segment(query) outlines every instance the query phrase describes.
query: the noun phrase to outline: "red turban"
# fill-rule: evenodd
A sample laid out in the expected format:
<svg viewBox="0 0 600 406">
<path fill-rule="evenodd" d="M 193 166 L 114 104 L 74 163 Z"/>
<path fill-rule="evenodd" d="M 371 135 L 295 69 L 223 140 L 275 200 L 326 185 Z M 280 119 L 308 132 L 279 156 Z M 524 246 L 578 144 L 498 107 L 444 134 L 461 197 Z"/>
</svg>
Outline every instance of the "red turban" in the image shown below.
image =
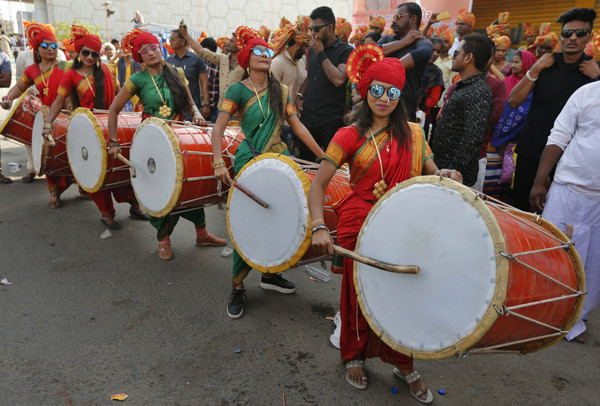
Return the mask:
<svg viewBox="0 0 600 406">
<path fill-rule="evenodd" d="M 74 46 L 75 52 L 79 53 L 84 45 L 87 47 L 98 53 L 102 52 L 101 51 L 102 43 L 99 37 L 90 33 L 86 28 L 81 26 L 73 25 L 72 28 L 72 33 L 71 42 Z"/>
<path fill-rule="evenodd" d="M 33 23 L 28 25 L 25 31 L 25 35 L 31 48 L 35 51 L 42 42 L 44 40 L 49 40 L 56 44 L 56 39 L 54 34 L 52 32 L 41 25 L 36 23 Z"/>
<path fill-rule="evenodd" d="M 245 26 L 241 26 L 236 29 L 235 34 L 237 45 L 240 50 L 238 54 L 238 64 L 245 70 L 248 66 L 251 50 L 258 45 L 263 46 L 267 48 L 272 49 L 270 45 L 264 40 L 256 30 Z"/>
<path fill-rule="evenodd" d="M 123 36 L 122 42 L 124 50 L 131 50 L 132 56 L 135 61 L 139 63 L 143 62 L 141 55 L 138 53 L 143 45 L 152 44 L 160 45 L 158 38 L 152 34 L 141 30 L 136 28 Z"/>
<path fill-rule="evenodd" d="M 267 48 L 272 49 L 270 45 L 262 38 L 258 37 L 259 38 L 254 38 L 247 41 L 246 45 L 238 54 L 238 63 L 243 69 L 247 68 L 249 63 L 250 53 L 253 48 L 258 45 L 263 46 Z"/>
<path fill-rule="evenodd" d="M 404 86 L 406 75 L 404 65 L 396 58 L 384 58 L 383 52 L 381 48 L 375 45 L 368 44 L 357 47 L 350 55 L 347 64 L 347 71 L 349 79 L 353 82 L 357 84 L 358 90 L 362 99 L 367 98 L 367 93 L 372 81 L 375 80 L 395 86 L 402 90 Z"/>
</svg>

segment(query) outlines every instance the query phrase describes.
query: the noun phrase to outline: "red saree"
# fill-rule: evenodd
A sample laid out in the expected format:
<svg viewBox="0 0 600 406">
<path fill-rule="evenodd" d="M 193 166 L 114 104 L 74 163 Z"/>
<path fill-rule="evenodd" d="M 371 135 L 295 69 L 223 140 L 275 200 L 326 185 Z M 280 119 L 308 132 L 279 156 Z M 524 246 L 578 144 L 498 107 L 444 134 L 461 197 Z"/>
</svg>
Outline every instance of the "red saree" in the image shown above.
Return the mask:
<svg viewBox="0 0 600 406">
<path fill-rule="evenodd" d="M 75 89 L 79 100 L 79 105 L 86 108 L 93 109 L 96 90 L 93 74 L 91 73 L 86 77 L 80 74 L 75 69 L 69 69 L 62 77 L 58 91 L 61 96 L 66 97 L 70 95 Z M 100 64 L 104 74 L 104 109 L 108 109 L 115 97 L 115 86 L 116 88 L 114 66 L 107 64 Z"/>
<path fill-rule="evenodd" d="M 373 140 L 365 139 L 353 125 L 341 129 L 336 133 L 327 149 L 325 158 L 338 168 L 345 163 L 350 164 L 350 184 L 352 191 L 334 207 L 338 216 L 337 237 L 339 245 L 350 250 L 354 250 L 358 234 L 366 217 L 376 201 L 373 191 L 375 183 L 381 180 L 381 169 Z M 353 278 L 353 260 L 343 259 L 343 276 L 340 306 L 340 312 L 342 323 L 340 345 L 341 355 L 343 362 L 358 359 L 377 357 L 403 370 L 412 370 L 412 359 L 393 350 L 379 339 L 371 330 L 358 305 Z M 399 147 L 398 141 L 392 137 L 386 129 L 374 135 L 382 160 L 388 190 L 404 180 L 420 175 L 425 161 L 433 156 L 421 128 L 418 124 L 408 123 L 411 132 L 409 147 Z"/>
</svg>

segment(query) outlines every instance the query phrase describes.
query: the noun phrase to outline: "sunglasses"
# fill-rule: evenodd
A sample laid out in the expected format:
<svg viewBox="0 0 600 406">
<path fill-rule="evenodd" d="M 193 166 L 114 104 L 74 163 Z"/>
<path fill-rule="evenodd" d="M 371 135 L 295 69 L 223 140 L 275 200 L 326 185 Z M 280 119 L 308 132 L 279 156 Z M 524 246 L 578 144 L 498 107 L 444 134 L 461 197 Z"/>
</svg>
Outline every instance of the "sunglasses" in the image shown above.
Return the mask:
<svg viewBox="0 0 600 406">
<path fill-rule="evenodd" d="M 40 45 L 43 49 L 47 49 L 50 48 L 54 50 L 55 49 L 57 49 L 57 44 L 55 43 L 49 43 L 51 44 L 45 43 L 41 43 Z"/>
<path fill-rule="evenodd" d="M 141 48 L 139 52 L 140 55 L 144 56 L 148 54 L 149 52 L 153 52 L 154 53 L 160 50 L 160 49 L 159 45 L 155 44 L 152 44 L 150 47 L 146 48 Z"/>
<path fill-rule="evenodd" d="M 369 87 L 369 91 L 374 98 L 378 98 L 382 97 L 386 89 L 381 84 L 377 84 Z M 387 88 L 387 92 L 388 98 L 392 101 L 398 100 L 401 95 L 401 91 L 397 86 L 392 86 Z"/>
<path fill-rule="evenodd" d="M 86 50 L 82 50 L 81 53 L 84 56 L 82 57 L 87 57 L 91 55 L 94 58 L 99 58 L 100 54 L 98 52 Z"/>
<path fill-rule="evenodd" d="M 573 34 L 576 34 L 577 38 L 582 38 L 591 33 L 589 32 L 592 32 L 588 29 L 572 29 L 570 30 L 563 30 L 561 33 L 561 37 L 565 39 L 567 39 L 571 38 Z"/>
<path fill-rule="evenodd" d="M 330 23 L 328 23 L 318 26 L 311 26 L 309 27 L 311 32 L 317 33 L 318 32 L 324 27 L 330 25 Z"/>
<path fill-rule="evenodd" d="M 268 48 L 257 48 L 257 47 L 250 50 L 252 51 L 254 55 L 259 56 L 265 55 L 266 57 L 271 58 L 274 56 L 274 51 Z"/>
<path fill-rule="evenodd" d="M 455 50 L 457 51 L 454 51 L 453 57 L 455 58 L 459 55 L 460 51 L 459 50 Z"/>
</svg>

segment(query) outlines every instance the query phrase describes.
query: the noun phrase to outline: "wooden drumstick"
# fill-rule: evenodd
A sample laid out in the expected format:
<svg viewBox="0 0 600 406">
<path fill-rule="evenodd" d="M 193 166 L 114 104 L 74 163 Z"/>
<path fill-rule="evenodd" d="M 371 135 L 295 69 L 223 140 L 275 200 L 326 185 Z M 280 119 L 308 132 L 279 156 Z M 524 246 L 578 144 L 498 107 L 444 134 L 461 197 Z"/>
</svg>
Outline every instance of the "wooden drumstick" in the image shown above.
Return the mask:
<svg viewBox="0 0 600 406">
<path fill-rule="evenodd" d="M 46 137 L 46 138 L 48 141 L 50 146 L 55 146 L 56 144 L 55 140 L 54 139 L 51 134 L 47 134 Z"/>
<path fill-rule="evenodd" d="M 333 245 L 334 251 L 337 254 L 351 259 L 355 261 L 360 262 L 366 265 L 372 266 L 382 270 L 395 273 L 410 274 L 418 274 L 420 270 L 419 266 L 413 265 L 396 265 L 381 261 L 361 255 L 353 251 L 348 250 L 337 245 Z"/>
<path fill-rule="evenodd" d="M 265 208 L 269 208 L 269 204 L 265 202 L 249 191 L 234 180 L 231 181 L 231 186 L 235 187 L 236 188 L 246 195 L 260 205 Z"/>
<path fill-rule="evenodd" d="M 117 159 L 118 159 L 129 167 L 131 175 L 132 178 L 136 178 L 136 170 L 134 165 L 127 159 L 121 154 L 117 154 Z"/>
</svg>

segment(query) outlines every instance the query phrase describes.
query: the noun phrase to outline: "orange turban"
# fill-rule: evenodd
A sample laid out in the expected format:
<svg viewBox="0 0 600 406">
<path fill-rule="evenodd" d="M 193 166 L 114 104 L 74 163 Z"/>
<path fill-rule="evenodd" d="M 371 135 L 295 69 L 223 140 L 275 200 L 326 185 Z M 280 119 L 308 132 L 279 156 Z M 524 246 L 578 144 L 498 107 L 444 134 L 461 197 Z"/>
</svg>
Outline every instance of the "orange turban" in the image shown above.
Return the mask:
<svg viewBox="0 0 600 406">
<path fill-rule="evenodd" d="M 559 43 L 559 39 L 556 33 L 552 32 L 550 23 L 542 23 L 540 26 L 540 34 L 535 40 L 533 46 L 537 47 L 540 46 L 550 46 L 554 51 Z"/>
<path fill-rule="evenodd" d="M 495 38 L 494 37 L 493 41 L 497 48 L 498 47 L 504 47 L 507 51 L 510 47 L 511 41 L 509 37 L 507 36 L 499 36 Z"/>
<path fill-rule="evenodd" d="M 499 36 L 508 36 L 510 29 L 510 25 L 508 22 L 509 12 L 504 12 L 499 14 L 498 20 L 486 28 L 486 31 L 489 37 L 493 39 Z"/>
<path fill-rule="evenodd" d="M 269 41 L 269 39 L 271 32 L 269 28 L 263 25 L 259 28 L 259 30 L 258 31 L 260 35 L 265 41 Z"/>
<path fill-rule="evenodd" d="M 227 43 L 229 42 L 230 38 L 228 37 L 221 37 L 216 40 L 217 44 L 218 47 L 224 52 L 226 49 Z"/>
<path fill-rule="evenodd" d="M 523 29 L 523 37 L 532 36 L 532 35 L 536 36 L 539 35 L 539 32 L 537 28 L 529 23 L 525 23 Z"/>
<path fill-rule="evenodd" d="M 472 28 L 475 24 L 475 15 L 464 8 L 459 9 L 459 14 L 457 20 L 458 21 L 462 21 L 471 26 Z"/>
<path fill-rule="evenodd" d="M 382 16 L 371 16 L 373 15 L 369 16 L 370 23 L 369 24 L 369 28 L 373 28 L 372 27 L 381 29 L 383 31 L 385 28 L 386 22 L 384 17 Z"/>
<path fill-rule="evenodd" d="M 434 29 L 434 34 L 442 40 L 447 39 L 451 44 L 454 40 L 455 29 L 454 28 L 450 28 L 448 24 L 444 24 L 439 26 Z"/>
<path fill-rule="evenodd" d="M 352 24 L 344 18 L 338 17 L 336 20 L 336 25 L 335 34 L 339 37 L 344 37 L 348 38 L 350 35 L 352 31 Z"/>
</svg>

